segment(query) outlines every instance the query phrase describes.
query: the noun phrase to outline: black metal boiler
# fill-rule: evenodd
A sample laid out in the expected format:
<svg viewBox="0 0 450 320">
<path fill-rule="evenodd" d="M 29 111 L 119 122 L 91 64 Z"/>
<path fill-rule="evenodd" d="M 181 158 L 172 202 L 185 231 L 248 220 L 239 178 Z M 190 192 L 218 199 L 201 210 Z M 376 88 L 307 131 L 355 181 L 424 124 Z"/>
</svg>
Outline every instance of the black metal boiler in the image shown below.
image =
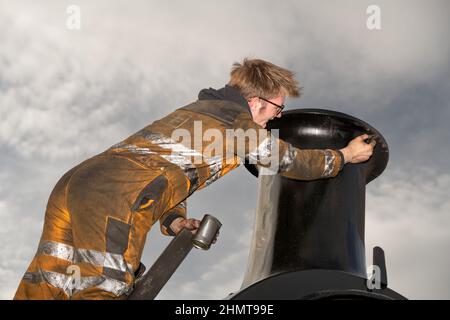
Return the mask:
<svg viewBox="0 0 450 320">
<path fill-rule="evenodd" d="M 359 164 L 347 164 L 335 178 L 310 181 L 296 181 L 276 175 L 259 175 L 259 192 L 254 231 L 246 274 L 240 291 L 231 295 L 228 299 L 406 299 L 388 287 L 383 249 L 374 247 L 373 266 L 374 274 L 368 279 L 366 266 L 364 238 L 365 234 L 365 189 L 367 184 L 381 174 L 387 165 L 389 152 L 386 141 L 378 131 L 363 121 L 342 113 L 319 109 L 298 109 L 282 113 L 282 117 L 270 122 L 268 129 L 279 129 L 279 137 L 297 147 L 305 149 L 339 149 L 345 147 L 352 138 L 367 133 L 374 136 L 377 143 L 373 155 L 367 162 Z M 247 169 L 257 176 L 258 172 L 255 166 L 246 164 Z"/>
</svg>

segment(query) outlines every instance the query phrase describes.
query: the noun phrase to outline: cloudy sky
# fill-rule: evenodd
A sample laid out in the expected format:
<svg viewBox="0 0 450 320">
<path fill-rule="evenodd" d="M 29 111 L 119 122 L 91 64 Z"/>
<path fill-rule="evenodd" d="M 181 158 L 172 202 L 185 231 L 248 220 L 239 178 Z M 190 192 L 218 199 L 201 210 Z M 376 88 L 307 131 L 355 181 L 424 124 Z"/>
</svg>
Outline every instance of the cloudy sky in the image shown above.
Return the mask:
<svg viewBox="0 0 450 320">
<path fill-rule="evenodd" d="M 390 161 L 385 173 L 368 185 L 366 207 L 366 237 L 367 263 L 371 264 L 372 246 L 379 245 L 385 250 L 390 287 L 412 299 L 450 299 L 450 164 L 450 75 L 448 38 L 450 7 L 448 1 L 365 0 L 317 1 L 94 1 L 0 1 L 0 299 L 10 299 L 35 252 L 41 231 L 46 203 L 53 186 L 65 172 L 83 160 L 98 153 L 175 109 L 195 100 L 198 91 L 205 87 L 222 87 L 227 81 L 231 64 L 247 56 L 262 58 L 293 70 L 304 89 L 304 96 L 289 101 L 288 108 L 322 108 L 344 112 L 370 123 L 384 135 L 390 147 Z M 157 298 L 164 299 L 220 299 L 239 289 L 244 275 L 252 232 L 257 194 L 257 180 L 240 167 L 214 184 L 192 196 L 188 204 L 189 215 L 200 218 L 207 212 L 219 218 L 223 225 L 218 243 L 208 252 L 193 250 Z M 143 261 L 149 267 L 170 240 L 154 228 L 149 234 Z M 381 30 L 369 30 L 366 25 L 368 5 L 377 4 L 381 10 Z M 77 4 L 81 10 L 81 30 L 67 29 L 67 6 Z"/>
</svg>

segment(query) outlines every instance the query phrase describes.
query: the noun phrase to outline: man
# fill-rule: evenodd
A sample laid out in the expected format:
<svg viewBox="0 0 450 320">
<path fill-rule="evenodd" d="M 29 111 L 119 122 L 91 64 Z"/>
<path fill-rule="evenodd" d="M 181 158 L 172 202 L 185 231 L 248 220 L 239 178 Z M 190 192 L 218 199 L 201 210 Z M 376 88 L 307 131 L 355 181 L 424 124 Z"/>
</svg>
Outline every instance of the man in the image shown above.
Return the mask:
<svg viewBox="0 0 450 320">
<path fill-rule="evenodd" d="M 246 140 L 241 148 L 234 145 L 241 132 L 268 132 L 264 129 L 269 120 L 282 116 L 281 112 L 287 96 L 299 96 L 299 87 L 292 72 L 262 60 L 245 59 L 242 64 L 234 63 L 229 84 L 220 90 L 206 89 L 200 91 L 198 101 L 181 108 L 148 126 L 102 153 L 85 161 L 69 171 L 59 180 L 48 201 L 43 232 L 37 252 L 22 280 L 15 296 L 16 299 L 124 299 L 132 291 L 135 280 L 143 271 L 143 266 L 140 262 L 147 234 L 153 224 L 159 220 L 162 234 L 175 236 L 183 227 L 195 232 L 199 225 L 199 220 L 186 218 L 186 199 L 194 192 L 208 185 L 235 168 L 244 160 L 253 161 L 260 167 L 275 167 L 275 172 L 289 178 L 307 180 L 332 177 L 336 176 L 345 163 L 366 161 L 372 155 L 374 143 L 365 143 L 366 135 L 355 138 L 347 147 L 340 150 L 300 150 L 285 142 L 268 135 Z M 212 150 L 204 136 L 213 131 L 216 140 L 221 135 L 227 137 L 226 141 Z M 189 139 L 178 140 L 179 136 L 194 135 L 194 147 Z"/>
</svg>

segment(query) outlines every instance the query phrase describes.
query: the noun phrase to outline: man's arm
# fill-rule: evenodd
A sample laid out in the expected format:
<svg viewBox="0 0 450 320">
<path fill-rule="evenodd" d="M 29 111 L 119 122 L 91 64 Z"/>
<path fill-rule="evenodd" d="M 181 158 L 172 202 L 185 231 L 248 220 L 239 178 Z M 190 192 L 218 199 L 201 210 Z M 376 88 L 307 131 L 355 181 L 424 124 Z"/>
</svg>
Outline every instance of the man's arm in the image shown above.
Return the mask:
<svg viewBox="0 0 450 320">
<path fill-rule="evenodd" d="M 289 146 L 283 148 L 293 148 L 288 153 L 296 155 L 290 157 L 287 164 L 281 160 L 280 174 L 286 177 L 296 179 L 301 176 L 303 180 L 309 180 L 332 177 L 336 176 L 346 163 L 358 163 L 366 161 L 372 156 L 374 147 L 376 143 L 373 139 L 369 144 L 364 141 L 369 138 L 369 135 L 364 134 L 351 140 L 347 146 L 339 150 L 333 150 L 329 149 L 323 150 L 302 150 Z M 280 140 L 280 144 L 287 143 Z M 305 174 L 297 174 L 305 171 Z M 310 172 L 308 175 L 308 169 Z"/>
<path fill-rule="evenodd" d="M 260 167 L 265 167 L 274 173 L 278 173 L 283 176 L 293 179 L 300 180 L 313 180 L 323 178 L 335 177 L 343 167 L 346 162 L 357 163 L 365 161 L 372 155 L 375 142 L 367 143 L 363 140 L 368 139 L 369 135 L 363 135 L 354 139 L 344 148 L 339 150 L 325 149 L 301 149 L 293 147 L 291 144 L 268 134 L 262 138 L 259 134 L 256 144 L 251 142 L 248 138 L 245 143 L 245 150 L 237 148 L 236 153 L 239 157 L 247 160 L 251 163 L 255 164 Z M 244 115 L 237 118 L 234 125 L 236 130 L 240 128 L 244 131 L 251 129 L 259 132 L 264 129 Z"/>
</svg>

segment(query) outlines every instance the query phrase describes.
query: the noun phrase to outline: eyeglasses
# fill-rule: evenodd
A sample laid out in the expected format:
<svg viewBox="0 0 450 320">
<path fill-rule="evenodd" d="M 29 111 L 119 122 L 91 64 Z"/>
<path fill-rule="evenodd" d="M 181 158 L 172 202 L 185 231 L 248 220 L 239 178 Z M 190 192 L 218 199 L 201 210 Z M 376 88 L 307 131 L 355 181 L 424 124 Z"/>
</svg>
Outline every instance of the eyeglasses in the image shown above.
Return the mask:
<svg viewBox="0 0 450 320">
<path fill-rule="evenodd" d="M 286 106 L 282 105 L 279 105 L 264 98 L 260 97 L 257 97 L 260 99 L 273 105 L 277 107 L 277 115 L 281 113 L 281 112 L 284 108 Z"/>
</svg>

